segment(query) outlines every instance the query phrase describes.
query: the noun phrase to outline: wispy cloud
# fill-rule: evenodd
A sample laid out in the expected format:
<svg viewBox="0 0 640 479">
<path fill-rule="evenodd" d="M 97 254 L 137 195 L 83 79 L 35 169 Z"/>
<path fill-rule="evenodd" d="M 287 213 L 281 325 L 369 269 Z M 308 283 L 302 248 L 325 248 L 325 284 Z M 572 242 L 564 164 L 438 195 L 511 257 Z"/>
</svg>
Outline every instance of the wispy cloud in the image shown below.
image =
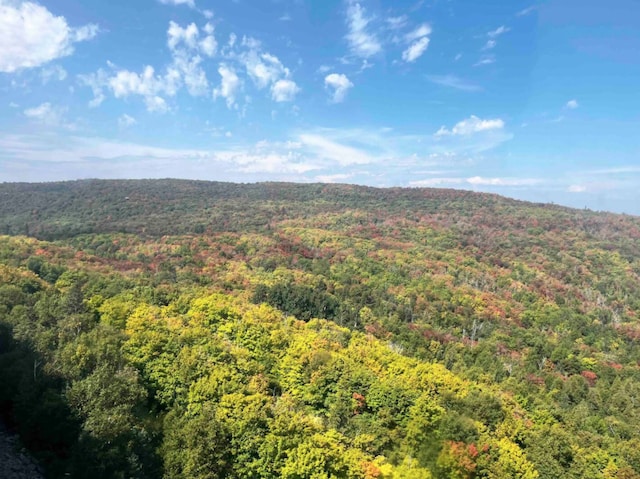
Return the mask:
<svg viewBox="0 0 640 479">
<path fill-rule="evenodd" d="M 326 136 L 312 133 L 305 133 L 299 135 L 298 139 L 302 145 L 310 149 L 314 156 L 325 160 L 329 160 L 343 166 L 358 164 L 366 164 L 375 162 L 374 157 L 361 150 L 338 142 Z"/>
<path fill-rule="evenodd" d="M 401 16 L 390 17 L 386 18 L 386 22 L 389 28 L 393 30 L 395 30 L 403 28 L 407 23 L 409 19 L 407 15 L 399 15 Z"/>
<path fill-rule="evenodd" d="M 483 89 L 478 85 L 473 83 L 462 79 L 454 75 L 449 74 L 445 75 L 427 75 L 427 79 L 431 82 L 439 85 L 464 91 L 472 92 L 476 91 L 480 91 Z"/>
<path fill-rule="evenodd" d="M 517 16 L 519 17 L 526 16 L 534 12 L 538 7 L 535 5 L 528 7 L 517 12 L 516 15 Z"/>
<path fill-rule="evenodd" d="M 421 187 L 446 186 L 458 186 L 463 185 L 485 187 L 529 187 L 541 184 L 543 181 L 537 178 L 523 178 L 501 177 L 486 177 L 474 176 L 472 177 L 439 177 L 429 178 L 421 180 L 417 180 L 410 182 L 411 186 Z"/>
<path fill-rule="evenodd" d="M 494 55 L 484 55 L 484 56 L 480 58 L 481 59 L 472 66 L 483 66 L 492 64 L 496 62 L 496 59 Z"/>
<path fill-rule="evenodd" d="M 490 38 L 496 38 L 501 35 L 511 30 L 510 28 L 503 25 L 494 30 L 487 32 L 487 36 Z"/>
<path fill-rule="evenodd" d="M 409 45 L 402 53 L 402 59 L 406 62 L 410 63 L 416 61 L 421 56 L 422 56 L 429 46 L 430 40 L 429 36 L 432 31 L 430 25 L 426 24 L 422 24 L 404 36 Z"/>
<path fill-rule="evenodd" d="M 362 58 L 368 58 L 377 54 L 382 51 L 382 45 L 375 33 L 373 33 L 369 27 L 372 18 L 367 17 L 366 12 L 359 2 L 353 0 L 349 0 L 347 7 L 347 19 L 348 33 L 346 36 L 352 54 Z"/>
<path fill-rule="evenodd" d="M 175 6 L 184 5 L 188 6 L 192 8 L 195 8 L 195 4 L 194 0 L 159 0 L 161 4 L 171 5 Z"/>
<path fill-rule="evenodd" d="M 504 121 L 498 118 L 494 119 L 481 119 L 474 115 L 471 115 L 470 117 L 459 122 L 450 129 L 443 126 L 435 133 L 435 136 L 464 135 L 469 135 L 480 132 L 492 130 L 500 130 L 504 128 Z"/>
<path fill-rule="evenodd" d="M 33 121 L 49 127 L 69 129 L 75 129 L 75 125 L 67 121 L 65 117 L 66 117 L 67 108 L 54 106 L 48 101 L 37 106 L 30 108 L 24 110 L 23 115 Z"/>
<path fill-rule="evenodd" d="M 120 128 L 127 128 L 136 124 L 138 122 L 133 117 L 127 114 L 124 114 L 118 118 L 118 124 Z"/>
</svg>

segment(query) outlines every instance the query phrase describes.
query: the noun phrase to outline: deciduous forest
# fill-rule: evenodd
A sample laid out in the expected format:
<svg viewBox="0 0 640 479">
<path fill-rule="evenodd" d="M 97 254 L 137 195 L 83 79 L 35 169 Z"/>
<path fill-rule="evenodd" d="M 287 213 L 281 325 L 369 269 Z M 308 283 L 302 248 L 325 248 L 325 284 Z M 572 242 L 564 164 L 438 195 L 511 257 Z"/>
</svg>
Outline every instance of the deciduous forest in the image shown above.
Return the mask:
<svg viewBox="0 0 640 479">
<path fill-rule="evenodd" d="M 640 218 L 522 202 L 488 194 L 438 189 L 381 189 L 344 185 L 265 183 L 248 185 L 175 180 L 87 181 L 41 184 L 0 184 L 0 410 L 4 421 L 45 468 L 50 478 L 274 478 L 301 479 L 640 478 Z"/>
</svg>

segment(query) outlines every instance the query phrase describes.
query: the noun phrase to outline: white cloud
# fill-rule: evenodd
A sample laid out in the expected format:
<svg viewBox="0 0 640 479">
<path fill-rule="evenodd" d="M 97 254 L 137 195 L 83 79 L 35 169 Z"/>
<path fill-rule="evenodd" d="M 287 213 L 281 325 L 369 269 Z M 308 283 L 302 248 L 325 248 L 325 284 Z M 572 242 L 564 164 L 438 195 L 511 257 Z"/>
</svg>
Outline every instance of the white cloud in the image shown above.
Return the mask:
<svg viewBox="0 0 640 479">
<path fill-rule="evenodd" d="M 138 122 L 134 118 L 127 114 L 124 114 L 118 118 L 118 124 L 120 128 L 126 128 L 130 126 L 134 125 Z"/>
<path fill-rule="evenodd" d="M 510 28 L 503 25 L 496 29 L 487 33 L 488 38 L 495 38 L 511 30 L 510 29 Z"/>
<path fill-rule="evenodd" d="M 105 90 L 110 90 L 116 98 L 123 98 L 133 95 L 142 96 L 148 111 L 163 112 L 169 110 L 165 97 L 174 97 L 183 86 L 193 96 L 209 94 L 209 83 L 203 67 L 201 53 L 206 56 L 216 55 L 217 43 L 213 35 L 214 30 L 212 25 L 208 23 L 203 27 L 204 36 L 193 22 L 184 28 L 171 20 L 167 32 L 167 44 L 171 54 L 172 62 L 166 66 L 163 74 L 157 74 L 155 68 L 147 64 L 140 74 L 129 70 L 119 70 L 109 62 L 109 66 L 114 72 L 110 73 L 101 69 L 91 74 L 78 76 L 79 83 L 92 89 L 94 97 L 89 104 L 92 108 L 98 106 L 105 100 Z"/>
<path fill-rule="evenodd" d="M 221 77 L 221 82 L 219 87 L 214 89 L 213 96 L 215 100 L 219 97 L 225 98 L 227 106 L 230 109 L 236 106 L 236 94 L 241 84 L 240 80 L 233 68 L 225 64 L 221 64 L 217 70 Z"/>
<path fill-rule="evenodd" d="M 501 119 L 481 119 L 473 115 L 467 119 L 460 121 L 450 130 L 443 126 L 435 133 L 435 136 L 461 135 L 465 136 L 484 131 L 495 130 L 500 130 L 504 128 L 504 121 Z"/>
<path fill-rule="evenodd" d="M 168 106 L 166 102 L 162 97 L 156 95 L 154 96 L 145 96 L 144 100 L 146 107 L 149 112 L 156 112 L 163 113 L 169 110 Z"/>
<path fill-rule="evenodd" d="M 422 24 L 412 31 L 405 35 L 405 40 L 409 43 L 427 36 L 431 34 L 432 30 L 429 24 Z"/>
<path fill-rule="evenodd" d="M 325 85 L 325 88 L 332 89 L 332 101 L 335 103 L 339 103 L 344 100 L 349 89 L 353 87 L 354 85 L 348 78 L 346 75 L 342 74 L 333 73 L 326 76 L 324 81 Z"/>
<path fill-rule="evenodd" d="M 586 173 L 598 175 L 611 175 L 631 173 L 640 173 L 640 166 L 621 166 L 619 167 L 614 167 L 601 169 L 591 170 L 587 170 Z"/>
<path fill-rule="evenodd" d="M 300 90 L 296 83 L 291 80 L 281 79 L 274 83 L 271 89 L 272 99 L 277 102 L 289 102 L 294 100 L 295 96 Z"/>
<path fill-rule="evenodd" d="M 206 9 L 202 11 L 202 13 L 206 19 L 212 19 L 214 16 L 214 12 L 211 10 Z"/>
<path fill-rule="evenodd" d="M 168 69 L 168 74 L 172 74 L 175 78 L 176 83 L 182 78 L 189 94 L 193 96 L 205 95 L 208 91 L 209 85 L 205 72 L 201 66 L 201 59 L 199 55 L 189 56 L 185 51 L 178 51 L 174 53 L 173 65 Z"/>
<path fill-rule="evenodd" d="M 279 79 L 288 77 L 290 73 L 289 71 L 276 56 L 269 53 L 261 53 L 259 43 L 245 39 L 243 43 L 250 46 L 249 50 L 240 57 L 245 67 L 248 74 L 258 89 L 262 89 L 274 83 Z"/>
<path fill-rule="evenodd" d="M 565 108 L 570 109 L 577 109 L 579 106 L 579 104 L 577 100 L 573 99 L 566 103 Z"/>
<path fill-rule="evenodd" d="M 402 53 L 402 59 L 406 62 L 410 63 L 416 61 L 421 56 L 422 56 L 429 46 L 430 40 L 428 36 L 432 32 L 431 27 L 427 24 L 422 24 L 404 36 L 405 41 L 410 44 Z"/>
<path fill-rule="evenodd" d="M 423 37 L 413 43 L 402 53 L 402 57 L 404 61 L 409 62 L 413 62 L 416 60 L 427 50 L 430 40 L 428 37 Z"/>
<path fill-rule="evenodd" d="M 214 26 L 210 23 L 206 23 L 203 29 L 204 34 L 201 39 L 200 31 L 194 22 L 183 28 L 175 22 L 170 21 L 167 33 L 167 43 L 170 50 L 174 52 L 180 47 L 199 52 L 209 57 L 215 56 L 217 49 L 217 42 L 213 34 L 215 30 Z"/>
<path fill-rule="evenodd" d="M 542 181 L 534 178 L 487 178 L 478 176 L 474 176 L 466 179 L 467 183 L 472 185 L 487 186 L 530 186 L 538 184 Z"/>
<path fill-rule="evenodd" d="M 403 28 L 407 23 L 408 19 L 407 15 L 402 15 L 400 16 L 394 17 L 390 17 L 386 18 L 386 21 L 390 29 L 395 30 Z"/>
<path fill-rule="evenodd" d="M 108 78 L 108 84 L 116 98 L 126 97 L 130 95 L 139 95 L 145 97 L 152 97 L 162 93 L 173 95 L 176 93 L 179 76 L 176 72 L 170 71 L 164 76 L 157 76 L 152 66 L 146 66 L 140 74 L 126 70 L 120 70 L 112 77 Z"/>
<path fill-rule="evenodd" d="M 58 58 L 72 55 L 75 43 L 92 39 L 98 32 L 98 27 L 94 25 L 88 25 L 78 28 L 69 27 L 64 16 L 56 16 L 43 6 L 32 2 L 21 2 L 17 0 L 0 0 L 0 72 L 11 73 L 26 68 L 38 67 Z"/>
<path fill-rule="evenodd" d="M 262 51 L 262 46 L 259 41 L 251 37 L 243 37 L 241 45 L 247 49 L 235 57 L 244 67 L 248 76 L 250 77 L 256 87 L 260 90 L 270 87 L 271 97 L 275 102 L 282 102 L 293 101 L 294 97 L 301 90 L 291 78 L 291 73 L 289 69 L 285 67 L 278 57 L 268 52 Z"/>
<path fill-rule="evenodd" d="M 163 4 L 177 6 L 182 5 L 186 5 L 192 8 L 195 8 L 195 4 L 194 0 L 158 0 Z"/>
<path fill-rule="evenodd" d="M 167 43 L 170 49 L 173 50 L 183 41 L 188 48 L 195 49 L 197 46 L 197 42 L 199 35 L 199 31 L 195 23 L 191 23 L 187 27 L 183 28 L 174 21 L 170 21 L 167 33 L 168 39 Z"/>
<path fill-rule="evenodd" d="M 353 55 L 363 58 L 368 58 L 377 54 L 382 50 L 382 46 L 376 35 L 370 32 L 368 28 L 371 19 L 366 17 L 364 8 L 356 1 L 350 0 L 347 9 L 347 17 L 348 33 L 346 37 Z"/>
<path fill-rule="evenodd" d="M 535 178 L 517 178 L 485 177 L 476 176 L 472 177 L 438 177 L 421 180 L 411 181 L 409 186 L 422 187 L 428 187 L 454 185 L 469 185 L 472 187 L 478 186 L 508 187 L 534 186 L 542 183 L 542 180 Z"/>
<path fill-rule="evenodd" d="M 40 105 L 39 106 L 24 110 L 25 116 L 38 120 L 45 120 L 53 115 L 53 110 L 51 104 L 47 102 Z"/>
<path fill-rule="evenodd" d="M 50 80 L 64 81 L 68 76 L 67 72 L 64 68 L 59 65 L 54 65 L 54 66 L 42 68 L 40 74 L 43 84 L 47 84 Z"/>
<path fill-rule="evenodd" d="M 223 150 L 215 150 L 172 148 L 163 148 L 142 144 L 121 142 L 99 138 L 67 136 L 62 143 L 57 136 L 27 135 L 12 135 L 0 134 L 0 161 L 15 160 L 21 162 L 35 162 L 37 166 L 29 165 L 30 179 L 39 174 L 41 180 L 86 177 L 133 177 L 166 177 L 199 178 L 236 180 L 245 178 L 249 175 L 268 173 L 283 180 L 303 180 L 302 174 L 322 168 L 316 162 L 308 160 L 300 151 L 300 145 L 289 142 L 281 143 L 261 142 L 255 145 Z"/>
<path fill-rule="evenodd" d="M 567 190 L 568 192 L 573 193 L 580 193 L 585 192 L 587 191 L 587 187 L 584 185 L 574 184 L 576 185 L 570 185 Z"/>
<path fill-rule="evenodd" d="M 26 109 L 23 112 L 26 117 L 38 123 L 51 127 L 59 128 L 74 129 L 75 125 L 69 123 L 65 120 L 66 108 L 55 107 L 48 102 L 45 102 L 38 106 Z"/>
<path fill-rule="evenodd" d="M 200 41 L 200 49 L 206 56 L 211 57 L 215 56 L 217 49 L 217 42 L 212 34 L 214 30 L 211 30 L 211 34 L 208 35 Z"/>
<path fill-rule="evenodd" d="M 495 40 L 491 39 L 489 39 L 486 43 L 483 48 L 483 50 L 488 50 L 492 49 L 496 46 L 497 42 Z"/>
<path fill-rule="evenodd" d="M 520 17 L 528 15 L 537 9 L 537 6 L 534 5 L 519 11 L 519 12 L 516 13 L 516 16 Z"/>
<path fill-rule="evenodd" d="M 496 61 L 495 56 L 491 55 L 486 55 L 482 57 L 481 58 L 481 59 L 472 66 L 481 66 L 493 64 Z"/>
<path fill-rule="evenodd" d="M 431 82 L 439 85 L 457 89 L 459 90 L 472 92 L 482 90 L 481 87 L 473 83 L 464 80 L 454 75 L 427 75 L 427 79 Z"/>
<path fill-rule="evenodd" d="M 89 87 L 92 89 L 93 99 L 89 101 L 89 107 L 94 108 L 100 106 L 105 99 L 104 88 L 108 82 L 108 75 L 104 70 L 100 69 L 97 72 L 84 75 L 78 75 L 78 81 L 81 85 Z"/>
<path fill-rule="evenodd" d="M 94 38 L 100 31 L 98 25 L 94 24 L 88 24 L 73 30 L 72 33 L 73 40 L 76 42 L 80 42 L 90 40 Z"/>
<path fill-rule="evenodd" d="M 313 155 L 321 159 L 328 160 L 337 163 L 342 166 L 358 164 L 366 164 L 374 162 L 375 158 L 371 156 L 359 149 L 339 143 L 334 140 L 318 134 L 310 133 L 303 133 L 298 138 L 301 144 L 310 149 Z"/>
<path fill-rule="evenodd" d="M 338 183 L 342 182 L 354 176 L 351 174 L 341 173 L 339 174 L 321 175 L 315 176 L 315 180 L 322 183 Z"/>
</svg>

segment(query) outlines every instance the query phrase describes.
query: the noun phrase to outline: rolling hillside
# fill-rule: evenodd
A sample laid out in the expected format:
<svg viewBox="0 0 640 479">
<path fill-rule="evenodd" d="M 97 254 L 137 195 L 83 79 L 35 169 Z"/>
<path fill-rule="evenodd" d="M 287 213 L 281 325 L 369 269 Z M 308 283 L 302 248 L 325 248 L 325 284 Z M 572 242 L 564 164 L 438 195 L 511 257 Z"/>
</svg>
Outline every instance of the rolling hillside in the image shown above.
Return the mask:
<svg viewBox="0 0 640 479">
<path fill-rule="evenodd" d="M 176 180 L 91 180 L 44 184 L 0 184 L 0 318 L 0 403 L 5 418 L 54 477 L 330 478 L 640 478 L 640 218 L 522 202 L 493 195 L 438 189 L 381 189 L 344 185 L 267 183 L 246 185 Z"/>
</svg>

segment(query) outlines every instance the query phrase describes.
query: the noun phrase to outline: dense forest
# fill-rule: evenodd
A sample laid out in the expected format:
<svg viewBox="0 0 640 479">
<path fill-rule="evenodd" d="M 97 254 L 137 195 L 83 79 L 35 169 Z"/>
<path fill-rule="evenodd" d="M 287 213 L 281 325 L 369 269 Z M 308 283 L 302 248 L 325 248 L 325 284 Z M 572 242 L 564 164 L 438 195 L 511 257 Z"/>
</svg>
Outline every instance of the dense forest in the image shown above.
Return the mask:
<svg viewBox="0 0 640 479">
<path fill-rule="evenodd" d="M 39 460 L 51 478 L 282 478 L 297 479 L 640 478 L 640 218 L 522 202 L 493 195 L 441 189 L 381 189 L 344 185 L 266 183 L 245 185 L 175 180 L 89 181 L 37 184 L 0 184 L 0 410 L 3 420 Z"/>
</svg>

